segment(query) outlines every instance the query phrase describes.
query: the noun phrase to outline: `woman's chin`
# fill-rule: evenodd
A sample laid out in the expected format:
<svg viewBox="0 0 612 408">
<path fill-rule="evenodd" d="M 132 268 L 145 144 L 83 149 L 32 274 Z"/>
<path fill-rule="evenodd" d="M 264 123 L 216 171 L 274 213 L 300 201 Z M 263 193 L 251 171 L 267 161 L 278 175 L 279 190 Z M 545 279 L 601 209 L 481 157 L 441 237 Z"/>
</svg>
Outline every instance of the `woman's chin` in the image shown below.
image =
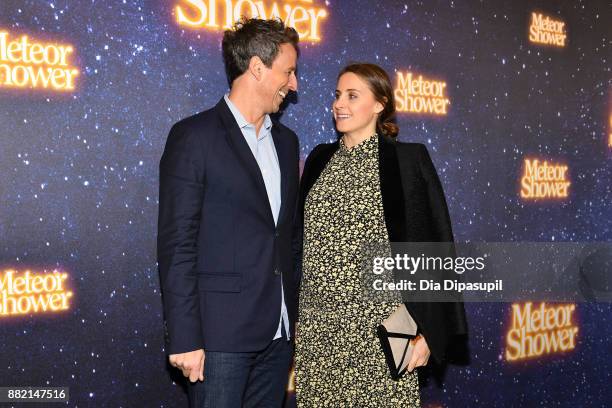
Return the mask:
<svg viewBox="0 0 612 408">
<path fill-rule="evenodd" d="M 346 126 L 338 125 L 336 125 L 336 130 L 340 133 L 345 133 L 349 131 L 350 131 L 350 127 Z"/>
</svg>

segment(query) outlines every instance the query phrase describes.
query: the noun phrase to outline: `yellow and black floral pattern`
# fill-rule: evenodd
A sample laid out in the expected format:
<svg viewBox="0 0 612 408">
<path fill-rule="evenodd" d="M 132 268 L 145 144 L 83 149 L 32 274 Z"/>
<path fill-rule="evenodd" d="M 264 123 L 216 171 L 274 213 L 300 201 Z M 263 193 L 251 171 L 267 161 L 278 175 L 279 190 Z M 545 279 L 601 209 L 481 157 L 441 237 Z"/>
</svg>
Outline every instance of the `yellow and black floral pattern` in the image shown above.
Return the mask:
<svg viewBox="0 0 612 408">
<path fill-rule="evenodd" d="M 375 242 L 388 242 L 383 210 L 378 165 L 378 139 L 376 135 L 349 149 L 341 140 L 338 149 L 308 194 L 305 204 L 303 270 L 296 341 L 296 387 L 298 407 L 377 407 L 420 407 L 417 372 L 407 373 L 400 381 L 392 381 L 376 333 L 376 327 L 394 311 L 400 301 L 383 303 L 367 298 L 360 278 L 365 256 L 364 245 Z"/>
</svg>

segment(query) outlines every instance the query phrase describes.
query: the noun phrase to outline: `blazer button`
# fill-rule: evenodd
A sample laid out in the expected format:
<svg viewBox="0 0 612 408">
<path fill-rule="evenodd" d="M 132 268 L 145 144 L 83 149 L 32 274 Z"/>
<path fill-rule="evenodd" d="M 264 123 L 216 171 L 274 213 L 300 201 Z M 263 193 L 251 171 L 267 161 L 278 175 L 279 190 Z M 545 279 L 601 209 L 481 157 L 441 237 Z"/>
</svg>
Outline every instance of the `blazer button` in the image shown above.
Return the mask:
<svg viewBox="0 0 612 408">
<path fill-rule="evenodd" d="M 278 276 L 282 275 L 281 274 L 281 271 L 277 268 L 274 269 L 274 274 Z"/>
<path fill-rule="evenodd" d="M 277 237 L 277 239 L 280 235 L 280 234 L 277 230 L 275 233 L 275 237 Z"/>
</svg>

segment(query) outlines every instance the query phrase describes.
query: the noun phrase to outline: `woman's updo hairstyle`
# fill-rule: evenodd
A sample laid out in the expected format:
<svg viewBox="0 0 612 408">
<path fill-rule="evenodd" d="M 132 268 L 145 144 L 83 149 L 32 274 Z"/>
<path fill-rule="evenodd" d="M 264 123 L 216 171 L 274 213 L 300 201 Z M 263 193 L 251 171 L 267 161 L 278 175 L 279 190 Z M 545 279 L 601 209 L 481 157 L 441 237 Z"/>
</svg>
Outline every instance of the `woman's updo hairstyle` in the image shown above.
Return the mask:
<svg viewBox="0 0 612 408">
<path fill-rule="evenodd" d="M 352 73 L 364 80 L 374 95 L 375 99 L 383 105 L 383 110 L 378 116 L 376 127 L 377 133 L 393 138 L 397 136 L 399 132 L 399 128 L 395 122 L 395 103 L 392 86 L 389 77 L 383 68 L 377 65 L 369 63 L 353 63 L 343 68 L 338 75 L 338 79 L 345 73 Z"/>
</svg>

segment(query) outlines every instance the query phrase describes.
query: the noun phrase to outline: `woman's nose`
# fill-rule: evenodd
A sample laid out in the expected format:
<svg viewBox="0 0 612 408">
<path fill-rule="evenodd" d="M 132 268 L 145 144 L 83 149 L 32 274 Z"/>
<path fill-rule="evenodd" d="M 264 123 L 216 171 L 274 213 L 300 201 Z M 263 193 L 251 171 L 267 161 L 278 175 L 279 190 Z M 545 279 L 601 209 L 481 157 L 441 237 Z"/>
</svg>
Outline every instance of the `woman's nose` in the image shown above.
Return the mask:
<svg viewBox="0 0 612 408">
<path fill-rule="evenodd" d="M 331 106 L 335 109 L 340 109 L 344 107 L 345 105 L 343 100 L 342 97 L 338 97 L 333 103 L 333 106 Z"/>
</svg>

